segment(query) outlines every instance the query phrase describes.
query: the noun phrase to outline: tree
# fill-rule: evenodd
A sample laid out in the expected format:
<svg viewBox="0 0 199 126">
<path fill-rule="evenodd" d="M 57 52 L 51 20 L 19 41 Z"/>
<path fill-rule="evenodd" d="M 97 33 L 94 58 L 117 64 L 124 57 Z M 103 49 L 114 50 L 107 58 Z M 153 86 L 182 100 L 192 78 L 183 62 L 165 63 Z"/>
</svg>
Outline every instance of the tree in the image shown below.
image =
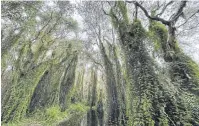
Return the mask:
<svg viewBox="0 0 199 126">
<path fill-rule="evenodd" d="M 194 54 L 194 48 L 197 48 L 198 24 L 198 14 L 199 2 L 195 1 L 127 1 L 84 1 L 80 2 L 68 1 L 50 1 L 46 2 L 38 1 L 29 2 L 21 1 L 2 1 L 2 57 L 1 61 L 2 67 L 2 111 L 1 116 L 3 125 L 106 125 L 159 126 L 178 126 L 199 125 L 199 68 L 197 63 L 188 56 L 197 55 L 197 50 Z"/>
<path fill-rule="evenodd" d="M 126 55 L 130 79 L 130 84 L 133 88 L 132 93 L 130 97 L 133 97 L 134 102 L 131 106 L 131 111 L 133 116 L 130 117 L 131 122 L 129 123 L 132 125 L 161 125 L 166 124 L 173 125 L 186 124 L 188 123 L 193 124 L 197 123 L 190 118 L 194 118 L 194 116 L 190 117 L 189 121 L 185 119 L 191 114 L 187 111 L 193 111 L 179 108 L 178 104 L 184 108 L 187 104 L 182 102 L 184 97 L 178 96 L 175 98 L 179 100 L 173 100 L 172 96 L 174 92 L 169 91 L 162 85 L 171 85 L 176 82 L 172 78 L 168 77 L 167 79 L 171 79 L 171 82 L 163 84 L 164 83 L 161 73 L 156 74 L 152 67 L 156 64 L 151 58 L 147 49 L 145 45 L 147 40 L 146 40 L 148 35 L 146 31 L 142 26 L 141 21 L 137 20 L 137 15 L 132 24 L 129 24 L 127 17 L 127 12 L 125 8 L 126 6 L 124 2 L 116 2 L 112 5 L 109 13 L 103 10 L 106 15 L 110 16 L 113 24 L 115 28 L 118 32 L 120 39 L 120 44 Z M 149 29 L 157 30 L 156 32 L 158 36 L 163 43 L 163 45 L 168 42 L 170 45 L 169 49 L 175 50 L 174 49 L 173 45 L 175 37 L 174 29 L 173 25 L 178 19 L 182 12 L 186 2 L 182 2 L 178 10 L 171 19 L 171 21 L 167 21 L 159 17 L 149 16 L 147 11 L 142 7 L 140 3 L 134 1 L 134 4 L 142 9 L 147 17 L 151 20 L 161 21 L 163 24 L 168 25 L 169 32 L 168 41 L 163 41 L 164 38 L 160 38 L 168 35 L 163 33 L 166 31 L 164 27 L 158 24 L 151 24 L 154 26 L 150 26 Z M 174 59 L 170 69 L 174 69 L 177 71 L 171 73 L 181 72 L 176 69 L 176 67 L 171 67 L 178 62 L 186 62 L 183 60 L 179 60 L 175 61 Z M 184 65 L 184 68 L 181 67 L 180 69 L 186 69 L 189 67 Z M 193 80 L 194 80 L 195 76 L 196 75 L 192 74 Z M 184 78 L 180 74 L 180 80 Z M 191 93 L 195 94 L 193 90 L 192 89 Z M 168 61 L 168 58 L 165 58 L 165 61 Z M 165 92 L 170 92 L 169 95 Z M 181 112 L 184 113 L 182 116 Z M 150 23 L 155 23 L 151 21 Z M 191 71 L 187 70 L 188 71 L 191 73 Z M 137 13 L 137 6 L 136 11 Z M 173 112 L 169 111 L 172 110 Z M 164 108 L 164 110 L 161 109 Z M 181 118 L 178 117 L 181 116 Z"/>
</svg>

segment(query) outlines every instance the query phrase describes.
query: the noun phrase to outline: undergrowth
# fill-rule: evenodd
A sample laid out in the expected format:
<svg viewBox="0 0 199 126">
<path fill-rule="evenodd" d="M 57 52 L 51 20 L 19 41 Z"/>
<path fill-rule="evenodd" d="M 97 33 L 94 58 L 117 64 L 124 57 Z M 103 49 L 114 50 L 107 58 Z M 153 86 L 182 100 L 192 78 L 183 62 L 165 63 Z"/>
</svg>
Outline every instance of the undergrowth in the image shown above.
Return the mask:
<svg viewBox="0 0 199 126">
<path fill-rule="evenodd" d="M 54 106 L 46 109 L 42 111 L 38 111 L 28 117 L 23 118 L 21 121 L 16 121 L 2 124 L 2 126 L 25 126 L 29 125 L 46 126 L 54 126 L 58 124 L 62 121 L 65 120 L 69 120 L 69 122 L 73 115 L 84 115 L 87 111 L 90 108 L 83 103 L 75 103 L 77 104 L 72 104 L 63 112 L 60 111 L 60 107 L 58 106 Z"/>
</svg>

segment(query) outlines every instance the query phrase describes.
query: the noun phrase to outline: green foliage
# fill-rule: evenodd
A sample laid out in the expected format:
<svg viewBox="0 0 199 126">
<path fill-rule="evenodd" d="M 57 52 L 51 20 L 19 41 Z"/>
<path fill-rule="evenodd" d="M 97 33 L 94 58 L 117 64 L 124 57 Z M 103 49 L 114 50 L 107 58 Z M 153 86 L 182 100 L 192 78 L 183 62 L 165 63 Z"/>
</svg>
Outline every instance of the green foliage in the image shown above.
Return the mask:
<svg viewBox="0 0 199 126">
<path fill-rule="evenodd" d="M 167 117 L 163 118 L 159 118 L 160 122 L 159 120 L 161 126 L 168 126 L 169 124 Z"/>
<path fill-rule="evenodd" d="M 133 111 L 133 115 L 132 120 L 133 118 L 132 124 L 133 126 L 142 125 L 147 125 L 151 126 L 154 125 L 154 120 L 152 119 L 152 115 L 151 111 L 150 111 L 152 107 L 151 104 L 151 99 L 147 98 L 145 94 L 141 99 L 141 101 L 139 101 L 139 97 L 138 99 L 139 95 L 136 99 L 136 101 L 134 101 L 134 103 L 133 107 L 138 108 L 134 110 Z"/>
<path fill-rule="evenodd" d="M 189 57 L 182 52 L 178 53 L 177 54 L 176 62 L 173 63 L 175 63 L 174 68 L 178 67 L 179 68 L 175 70 L 179 70 L 175 72 L 180 72 L 181 69 L 185 69 L 183 70 L 186 71 L 186 75 L 187 74 L 192 78 L 190 78 L 195 85 L 197 85 L 198 88 L 199 84 L 199 68 L 198 64 L 197 64 Z"/>
<path fill-rule="evenodd" d="M 9 82 L 4 83 L 8 85 L 8 92 L 6 88 L 5 95 L 6 95 L 3 99 L 2 112 L 2 122 L 4 123 L 11 122 L 7 125 L 25 125 L 23 121 L 27 121 L 32 122 L 25 116 L 29 116 L 33 113 L 28 113 L 29 106 L 33 97 L 35 92 L 40 95 L 39 93 L 47 95 L 39 97 L 35 98 L 40 99 L 45 98 L 43 102 L 50 97 L 50 101 L 55 103 L 52 105 L 58 105 L 59 95 L 56 95 L 59 93 L 60 79 L 62 75 L 64 67 L 68 64 L 67 60 L 77 54 L 76 52 L 81 49 L 80 40 L 69 40 L 63 39 L 66 44 L 72 43 L 72 47 L 68 48 L 60 44 L 59 35 L 58 26 L 64 27 L 71 31 L 78 31 L 78 22 L 68 16 L 61 15 L 59 9 L 55 9 L 55 12 L 51 13 L 47 8 L 44 12 L 40 13 L 39 9 L 41 9 L 39 5 L 40 2 L 5 2 L 8 4 L 4 5 L 4 13 L 10 13 L 11 18 L 9 18 L 9 22 L 4 23 L 7 28 L 2 30 L 5 30 L 6 35 L 4 39 L 7 46 L 5 46 L 5 52 L 2 56 L 3 61 L 2 64 L 3 68 L 3 72 L 7 72 L 4 76 Z M 45 119 L 56 120 L 60 119 L 59 117 L 61 113 L 58 106 L 50 107 L 52 104 L 47 102 L 49 108 L 45 110 L 47 111 L 40 110 L 40 112 L 36 112 L 38 117 L 44 118 L 45 114 Z M 49 83 L 44 83 L 45 86 L 37 92 L 35 90 L 39 83 L 43 81 L 43 78 L 48 71 L 50 74 L 54 73 L 50 77 Z M 49 59 L 45 58 L 46 52 L 52 50 L 56 52 L 55 57 Z M 74 111 L 84 111 L 81 107 L 77 105 L 76 108 L 73 108 Z M 7 66 L 12 66 L 12 70 L 8 71 L 5 71 Z M 36 21 L 37 17 L 39 17 L 40 21 Z M 45 89 L 44 94 L 42 91 L 44 87 Z M 5 16 L 4 21 L 8 20 Z M 21 18 L 15 18 L 20 15 Z M 19 33 L 15 33 L 15 31 L 19 31 Z M 63 114 L 67 116 L 67 112 Z M 13 8 L 12 5 L 17 5 Z M 53 45 L 54 42 L 58 42 L 57 43 Z M 39 118 L 33 117 L 37 120 Z M 55 69 L 52 72 L 51 69 Z M 70 77 L 68 80 L 71 81 Z M 72 69 L 69 73 L 71 73 Z"/>
<path fill-rule="evenodd" d="M 176 53 L 178 53 L 182 52 L 182 50 L 179 46 L 179 44 L 177 40 L 174 40 L 175 46 L 174 44 L 175 47 L 174 48 Z"/>
<path fill-rule="evenodd" d="M 13 79 L 13 84 L 11 88 L 10 97 L 8 101 L 3 108 L 4 113 L 3 114 L 2 120 L 3 122 L 5 121 L 12 120 L 17 121 L 24 117 L 26 113 L 26 109 L 27 109 L 31 98 L 34 90 L 36 86 L 42 77 L 45 72 L 48 68 L 48 66 L 47 64 L 43 64 L 37 68 L 36 69 L 31 71 L 26 75 L 22 77 L 21 78 L 20 75 L 20 73 L 16 72 L 15 71 L 15 75 Z M 18 80 L 19 78 L 19 76 L 20 78 L 20 80 Z"/>
<path fill-rule="evenodd" d="M 176 54 L 176 59 L 173 61 L 171 69 L 171 76 L 172 80 L 179 84 L 179 87 L 184 91 L 181 95 L 184 103 L 185 104 L 186 112 L 187 115 L 183 117 L 183 121 L 188 125 L 187 123 L 191 120 L 199 121 L 198 120 L 199 113 L 195 112 L 196 109 L 198 109 L 198 101 L 197 101 L 199 94 L 199 66 L 189 57 L 182 52 L 180 52 Z M 182 109 L 182 105 L 181 105 L 178 107 Z M 183 104 L 181 100 L 180 103 Z M 179 110 L 182 111 L 181 109 Z"/>
<path fill-rule="evenodd" d="M 63 112 L 60 111 L 60 107 L 58 106 L 53 106 L 42 111 L 38 111 L 32 115 L 28 117 L 24 117 L 21 121 L 14 121 L 4 124 L 6 123 L 1 124 L 4 126 L 22 126 L 33 125 L 37 125 L 46 126 L 46 125 L 50 126 L 54 126 L 61 122 L 61 121 L 65 120 L 72 121 L 70 120 L 76 121 L 72 118 L 75 116 L 79 115 L 83 116 L 89 109 L 89 107 L 82 103 L 79 103 L 75 104 L 71 104 L 67 110 Z"/>
<path fill-rule="evenodd" d="M 118 28 L 119 23 L 125 23 L 123 24 L 128 25 L 129 24 L 128 11 L 124 1 L 117 1 L 116 5 L 118 6 L 114 7 L 111 7 L 109 14 L 110 14 L 111 18 L 111 22 L 114 28 Z M 120 13 L 121 13 L 123 20 L 122 20 L 119 22 L 116 12 L 115 12 L 118 8 L 119 12 Z"/>
<path fill-rule="evenodd" d="M 51 107 L 46 109 L 46 117 L 49 122 L 49 119 L 53 121 L 55 121 L 59 119 L 61 116 L 62 118 L 62 114 L 63 114 L 60 110 L 59 106 L 55 106 L 57 107 Z M 65 115 L 67 116 L 67 114 L 65 111 L 64 114 Z"/>
<path fill-rule="evenodd" d="M 199 84 L 199 66 L 193 60 L 190 60 L 188 61 L 188 64 L 193 73 L 192 74 L 195 79 L 197 79 L 198 83 Z M 198 86 L 199 86 L 199 85 Z"/>
<path fill-rule="evenodd" d="M 142 25 L 140 20 L 139 19 L 135 19 L 132 24 L 130 28 L 130 34 L 133 39 L 137 41 L 139 41 L 143 39 L 146 35 L 146 32 Z"/>
<path fill-rule="evenodd" d="M 7 64 L 8 54 L 6 54 L 2 56 L 1 59 L 1 71 L 5 70 L 7 66 Z"/>
<path fill-rule="evenodd" d="M 187 59 L 187 65 L 188 71 L 190 75 L 192 78 L 190 79 L 193 79 L 193 84 L 194 82 L 196 86 L 191 89 L 195 90 L 197 93 L 199 90 L 199 68 L 198 64 L 196 64 L 190 57 L 188 61 Z"/>
<path fill-rule="evenodd" d="M 89 106 L 86 106 L 80 103 L 76 103 L 78 104 L 71 104 L 68 109 L 68 111 L 75 112 L 73 111 L 78 112 L 86 112 L 89 108 Z"/>
<path fill-rule="evenodd" d="M 6 46 L 4 47 L 3 43 L 2 46 L 2 57 L 4 57 L 4 55 L 8 55 L 8 54 L 10 50 L 11 49 L 13 49 L 11 48 L 17 45 L 18 45 L 21 40 L 21 36 L 24 30 L 21 30 L 19 34 L 15 35 L 10 35 L 8 39 L 9 40 L 3 40 L 7 42 L 4 42 Z M 13 34 L 13 32 L 10 33 Z"/>
<path fill-rule="evenodd" d="M 132 98 L 133 94 L 133 87 L 134 87 L 132 82 L 134 81 L 130 78 L 130 77 L 127 72 L 127 68 L 126 70 L 123 70 L 123 74 L 126 84 L 126 90 L 127 88 L 126 93 L 125 95 L 127 100 L 125 101 L 127 101 L 126 105 L 127 111 L 126 109 L 126 114 L 129 118 L 128 124 L 132 124 L 133 118 L 133 110 L 132 112 L 133 108 L 132 104 L 133 96 Z"/>
<path fill-rule="evenodd" d="M 168 31 L 165 25 L 159 22 L 155 21 L 150 21 L 150 23 L 148 35 L 153 41 L 154 43 L 155 51 L 159 50 L 160 48 L 161 46 L 164 51 L 166 48 L 167 41 L 168 35 Z"/>
<path fill-rule="evenodd" d="M 151 38 L 154 45 L 155 52 L 156 51 L 158 51 L 161 47 L 161 42 L 160 42 L 158 37 L 155 35 L 154 36 L 154 32 L 149 31 L 148 34 L 149 37 Z"/>
<path fill-rule="evenodd" d="M 15 65 L 14 70 L 11 76 L 12 80 L 12 84 L 10 90 L 7 94 L 9 98 L 6 104 L 2 106 L 3 114 L 2 118 L 5 125 L 11 126 L 42 125 L 46 126 L 56 125 L 62 121 L 71 122 L 66 125 L 73 125 L 86 113 L 90 106 L 86 106 L 84 102 L 72 104 L 71 101 L 71 97 L 76 98 L 79 88 L 73 86 L 75 76 L 77 60 L 71 63 L 72 60 L 83 46 L 82 46 L 80 41 L 75 39 L 67 40 L 56 40 L 54 45 L 54 37 L 48 30 L 52 24 L 51 24 L 38 33 L 40 34 L 34 43 L 28 41 L 31 37 L 25 40 L 20 36 L 13 40 L 15 43 L 14 48 L 19 48 L 19 61 L 12 63 Z M 154 118 L 159 120 L 159 125 L 164 126 L 170 125 L 170 121 L 169 116 L 173 119 L 180 118 L 185 126 L 191 125 L 187 122 L 192 118 L 194 120 L 195 118 L 190 116 L 193 112 L 197 118 L 198 113 L 191 110 L 194 108 L 198 108 L 196 102 L 197 96 L 189 96 L 182 92 L 182 97 L 186 97 L 185 101 L 188 102 L 186 106 L 180 103 L 176 103 L 175 96 L 174 101 L 164 102 L 160 105 L 159 97 L 163 97 L 164 100 L 174 100 L 170 98 L 166 99 L 164 95 L 160 94 L 158 90 L 169 92 L 174 89 L 165 90 L 163 89 L 166 84 L 162 81 L 156 81 L 158 75 L 154 71 L 152 60 L 147 57 L 147 52 L 145 52 L 144 43 L 143 41 L 147 35 L 145 30 L 142 25 L 140 20 L 134 20 L 132 24 L 129 24 L 128 11 L 124 1 L 117 1 L 115 6 L 110 9 L 112 24 L 115 28 L 122 27 L 121 38 L 128 41 L 123 41 L 125 46 L 129 46 L 126 52 L 130 50 L 125 58 L 130 58 L 125 63 L 130 65 L 130 71 L 121 69 L 124 80 L 125 86 L 124 85 L 126 95 L 124 99 L 128 101 L 122 104 L 120 99 L 119 105 L 124 105 L 126 108 L 126 116 L 129 117 L 128 125 L 150 125 L 154 125 Z M 50 83 L 48 89 L 53 90 L 48 94 L 54 103 L 55 104 L 39 109 L 30 114 L 26 112 L 27 110 L 34 92 L 37 86 L 44 76 L 47 71 L 51 74 Z M 178 73 L 183 80 L 185 75 L 191 76 L 187 82 L 194 81 L 190 83 L 185 83 L 185 86 L 189 86 L 193 88 L 189 93 L 191 94 L 194 89 L 194 93 L 198 93 L 199 75 L 199 68 L 197 64 L 190 59 L 186 57 L 179 56 L 175 63 L 174 63 L 178 69 L 174 74 Z M 168 30 L 163 24 L 154 21 L 150 21 L 148 36 L 153 40 L 155 49 L 156 51 L 160 49 L 166 50 L 166 44 L 168 36 Z M 107 60 L 107 81 L 111 80 L 108 86 L 110 88 L 109 92 L 112 92 L 115 83 L 114 79 L 114 75 L 111 64 L 112 60 Z M 67 108 L 62 112 L 59 105 L 59 92 L 63 89 L 60 85 L 60 79 L 62 76 L 64 82 L 63 87 L 67 87 L 63 92 L 65 100 L 63 106 Z M 71 18 L 66 18 L 66 27 L 70 30 L 74 31 L 78 29 L 77 22 Z M 36 67 L 29 69 L 26 68 L 25 62 L 29 61 L 30 57 L 28 56 L 33 52 L 34 64 Z M 6 53 L 3 57 L 3 61 L 2 63 L 3 69 L 6 69 L 11 54 Z M 52 60 L 42 60 L 48 50 L 53 50 L 54 55 Z M 172 110 L 163 115 L 167 104 L 167 102 Z M 180 49 L 176 40 L 175 41 L 175 48 L 181 53 Z M 31 27 L 31 34 L 27 34 L 32 36 L 37 31 Z M 31 20 L 28 24 L 35 26 L 35 20 Z M 103 101 L 102 95 L 100 92 L 99 102 Z M 121 15 L 121 20 L 117 21 L 117 15 Z M 186 117 L 181 117 L 187 112 L 186 108 L 189 108 Z M 120 91 L 118 94 L 114 94 L 111 96 L 121 95 Z M 108 100 L 112 99 L 109 94 Z M 56 26 L 53 30 L 58 30 Z M 24 68 L 25 72 L 20 70 Z M 63 74 L 63 70 L 65 70 L 65 75 Z M 97 105 L 92 108 L 96 109 Z M 153 11 L 151 15 L 155 15 Z M 186 75 L 182 73 L 186 71 Z M 83 79 L 79 82 L 83 83 Z M 53 16 L 52 21 L 55 20 Z M 173 117 L 172 114 L 176 114 Z M 158 116 L 157 118 L 152 116 Z M 96 96 L 94 99 L 97 100 Z M 8 120 L 9 122 L 5 124 Z"/>
</svg>

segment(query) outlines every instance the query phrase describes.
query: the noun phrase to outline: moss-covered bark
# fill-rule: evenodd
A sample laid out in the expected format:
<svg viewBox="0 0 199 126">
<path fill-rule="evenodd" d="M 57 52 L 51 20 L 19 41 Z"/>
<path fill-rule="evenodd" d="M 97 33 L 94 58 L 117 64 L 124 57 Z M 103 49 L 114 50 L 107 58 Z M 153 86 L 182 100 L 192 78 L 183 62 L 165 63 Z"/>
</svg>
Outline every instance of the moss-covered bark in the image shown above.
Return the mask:
<svg viewBox="0 0 199 126">
<path fill-rule="evenodd" d="M 92 82 L 91 80 L 92 84 L 92 92 L 91 103 L 91 107 L 96 105 L 97 97 L 97 74 L 95 70 L 93 70 L 92 73 Z"/>
<path fill-rule="evenodd" d="M 100 90 L 99 98 L 97 104 L 97 114 L 99 122 L 99 125 L 102 126 L 104 125 L 104 107 L 102 106 L 104 106 L 102 98 L 102 90 Z"/>
<path fill-rule="evenodd" d="M 125 116 L 126 118 L 126 93 L 125 95 L 126 88 L 124 78 L 121 71 L 123 71 L 120 69 L 122 69 L 121 65 L 119 61 L 119 58 L 117 52 L 118 52 L 116 46 L 113 46 L 113 53 L 115 65 L 115 69 L 116 81 L 118 93 L 120 108 L 120 118 L 121 122 L 120 120 L 119 125 L 125 125 L 126 123 Z"/>
<path fill-rule="evenodd" d="M 171 60 L 170 58 L 171 63 L 169 63 L 169 68 L 168 66 L 169 74 L 169 78 L 171 79 L 171 83 L 175 86 L 178 91 L 178 96 L 176 96 L 176 102 L 179 113 L 183 113 L 184 110 L 184 114 L 181 115 L 180 119 L 182 123 L 188 125 L 188 123 L 194 125 L 198 123 L 198 120 L 199 119 L 195 118 L 197 114 L 192 110 L 194 110 L 198 108 L 194 106 L 198 106 L 197 102 L 198 96 L 198 91 L 199 93 L 198 87 L 199 81 L 198 83 L 199 78 L 198 73 L 199 73 L 198 66 L 192 59 L 184 54 L 178 45 L 178 43 L 175 39 L 175 43 L 173 43 L 175 47 L 172 48 L 173 52 L 172 51 L 173 55 Z M 161 46 L 164 54 L 165 61 L 167 61 L 168 60 L 165 55 L 167 55 L 168 51 L 168 49 L 164 47 L 168 46 L 165 44 L 168 44 L 166 40 L 169 39 L 167 35 L 166 37 L 166 30 L 164 30 L 166 27 L 161 24 L 163 26 L 157 25 L 156 24 L 157 29 L 162 29 L 161 31 L 165 31 L 165 32 L 161 32 L 154 29 L 150 29 L 157 34 L 156 37 L 158 37 L 161 41 Z M 191 101 L 190 101 L 184 98 L 185 97 L 191 99 L 196 99 Z M 162 39 L 164 38 L 160 36 L 164 34 L 165 39 Z M 178 114 L 176 118 L 180 118 Z M 174 114 L 170 114 L 171 116 Z"/>
<path fill-rule="evenodd" d="M 77 61 L 77 55 L 75 55 L 72 59 L 71 61 L 65 69 L 65 71 L 63 77 L 61 81 L 60 87 L 59 98 L 59 104 L 63 112 L 66 109 L 68 100 L 67 97 L 66 97 L 69 92 L 72 88 L 74 84 L 75 77 L 75 73 Z"/>
<path fill-rule="evenodd" d="M 2 98 L 2 119 L 3 123 L 19 121 L 25 117 L 29 116 L 34 111 L 38 109 L 42 111 L 48 107 L 59 104 L 59 95 L 61 91 L 62 93 L 64 88 L 63 87 L 63 79 L 69 80 L 65 82 L 68 83 L 69 87 L 73 86 L 73 84 L 75 77 L 74 75 L 77 61 L 77 53 L 71 49 L 61 50 L 64 55 L 60 55 L 56 50 L 54 56 L 49 59 L 45 58 L 47 50 L 38 50 L 38 54 L 40 51 L 40 55 L 35 59 L 35 53 L 32 52 L 32 43 L 29 41 L 23 43 L 19 46 L 15 45 L 12 48 L 12 50 L 16 49 L 18 52 L 18 59 L 8 59 L 10 57 L 14 54 L 9 53 L 3 56 L 5 61 L 5 65 L 9 65 L 8 62 L 9 60 L 11 61 L 12 69 L 7 71 L 2 75 L 5 79 L 4 85 L 4 95 Z M 64 72 L 64 68 L 68 70 L 69 69 L 68 73 L 64 74 L 64 78 L 60 78 Z M 45 48 L 49 48 L 53 43 L 49 43 Z M 66 93 L 65 97 L 67 97 L 67 92 L 63 92 Z M 7 79 L 10 78 L 10 81 Z M 58 86 L 62 86 L 61 88 Z"/>
<path fill-rule="evenodd" d="M 17 79 L 18 73 L 15 73 L 15 77 L 13 79 L 13 83 L 9 93 L 11 94 L 5 94 L 10 96 L 9 97 L 4 104 L 5 105 L 2 105 L 3 110 L 2 113 L 2 120 L 6 122 L 12 120 L 18 120 L 22 118 L 26 115 L 26 110 L 27 110 L 30 99 L 33 94 L 35 88 L 41 79 L 45 74 L 48 68 L 48 64 L 42 64 L 33 70 L 29 72 L 25 75 L 24 76 Z"/>
<path fill-rule="evenodd" d="M 108 103 L 108 123 L 109 125 L 114 124 L 118 124 L 119 111 L 118 94 L 116 84 L 115 75 L 114 77 L 114 72 L 112 64 L 105 51 L 104 45 L 103 44 L 101 40 L 100 41 L 100 49 L 103 59 L 105 68 L 106 80 L 107 87 Z"/>
<path fill-rule="evenodd" d="M 147 51 L 145 44 L 148 40 L 146 39 L 148 35 L 151 36 L 152 40 L 155 46 L 155 50 L 161 49 L 167 56 L 167 44 L 168 33 L 165 27 L 160 24 L 155 22 L 151 22 L 149 34 L 146 33 L 142 26 L 140 21 L 136 20 L 130 25 L 126 24 L 122 21 L 117 21 L 119 20 L 115 19 L 114 20 L 119 22 L 117 22 L 120 39 L 120 43 L 125 54 L 126 55 L 127 63 L 128 74 L 130 74 L 128 78 L 129 82 L 127 83 L 127 87 L 131 93 L 127 93 L 128 97 L 127 98 L 127 116 L 129 116 L 128 124 L 131 125 L 186 125 L 197 124 L 193 120 L 191 116 L 193 111 L 190 112 L 187 108 L 187 101 L 180 95 L 176 95 L 180 93 L 180 92 L 172 79 L 173 75 L 171 74 L 171 76 L 167 75 L 165 79 L 160 79 L 165 74 L 161 73 L 157 74 L 154 68 L 156 67 L 156 63 Z M 197 90 L 196 86 L 192 86 L 196 91 L 190 91 L 196 95 Z M 169 84 L 174 86 L 169 88 L 164 87 Z M 112 20 L 116 17 L 112 15 Z M 175 47 L 175 51 L 174 53 L 178 52 Z M 171 58 L 174 60 L 175 56 Z M 169 90 L 176 90 L 173 92 Z M 173 68 L 172 66 L 172 70 L 176 70 Z M 176 73 L 173 71 L 170 73 Z"/>
</svg>

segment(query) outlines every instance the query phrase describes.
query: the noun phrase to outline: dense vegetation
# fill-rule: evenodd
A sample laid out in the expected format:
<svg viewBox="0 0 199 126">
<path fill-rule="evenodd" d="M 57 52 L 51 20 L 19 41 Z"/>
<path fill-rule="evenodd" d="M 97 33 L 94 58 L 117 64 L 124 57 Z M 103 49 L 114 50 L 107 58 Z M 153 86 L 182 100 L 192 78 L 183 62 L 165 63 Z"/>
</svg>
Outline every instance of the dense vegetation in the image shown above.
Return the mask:
<svg viewBox="0 0 199 126">
<path fill-rule="evenodd" d="M 199 67 L 196 60 L 193 60 L 190 56 L 185 53 L 186 48 L 182 48 L 179 37 L 185 36 L 194 38 L 194 34 L 198 31 L 199 2 L 177 1 L 162 2 L 158 1 L 153 2 L 133 1 L 110 1 L 96 2 L 88 1 L 82 2 L 56 1 L 52 2 L 32 1 L 1 1 L 2 10 L 1 47 L 1 124 L 7 126 L 26 126 L 30 125 L 47 126 L 51 125 L 66 126 L 99 126 L 107 125 L 120 126 L 199 126 Z M 191 31 L 192 37 L 187 33 Z"/>
</svg>

